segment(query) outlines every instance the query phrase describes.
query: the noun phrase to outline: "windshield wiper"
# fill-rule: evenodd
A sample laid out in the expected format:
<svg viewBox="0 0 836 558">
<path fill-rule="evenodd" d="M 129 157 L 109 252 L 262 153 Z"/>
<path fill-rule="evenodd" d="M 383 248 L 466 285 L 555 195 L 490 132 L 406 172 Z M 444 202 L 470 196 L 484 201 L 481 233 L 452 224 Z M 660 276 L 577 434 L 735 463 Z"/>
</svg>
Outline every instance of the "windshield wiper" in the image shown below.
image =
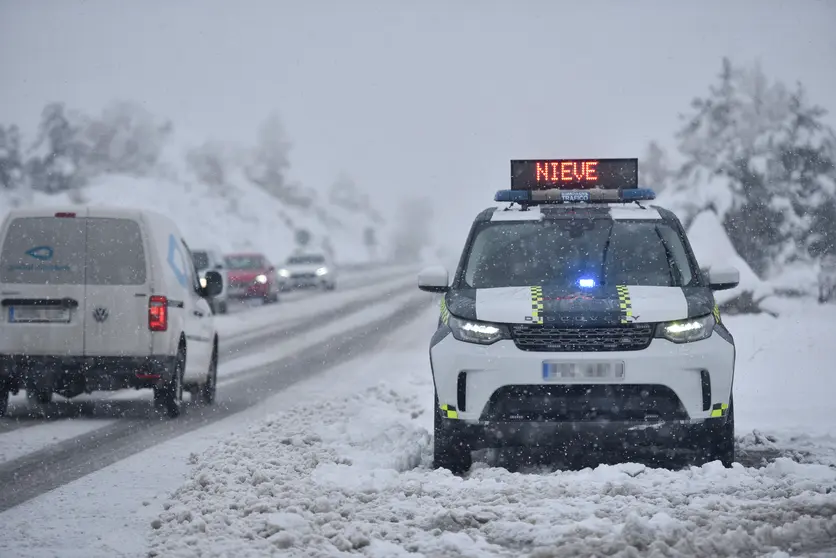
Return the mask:
<svg viewBox="0 0 836 558">
<path fill-rule="evenodd" d="M 605 278 L 606 276 L 606 268 L 607 256 L 611 241 L 614 227 L 614 223 L 610 225 L 610 228 L 605 242 L 602 253 L 601 278 L 600 284 L 606 284 Z"/>
</svg>

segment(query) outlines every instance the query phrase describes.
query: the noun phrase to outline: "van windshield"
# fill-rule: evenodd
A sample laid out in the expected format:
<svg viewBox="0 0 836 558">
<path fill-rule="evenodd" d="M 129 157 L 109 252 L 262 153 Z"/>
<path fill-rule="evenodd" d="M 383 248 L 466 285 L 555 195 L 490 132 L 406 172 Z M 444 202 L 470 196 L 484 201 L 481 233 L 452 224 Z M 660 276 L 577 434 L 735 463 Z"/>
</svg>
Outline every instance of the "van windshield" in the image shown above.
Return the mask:
<svg viewBox="0 0 836 558">
<path fill-rule="evenodd" d="M 137 223 L 129 219 L 94 218 L 24 217 L 13 220 L 10 224 L 0 256 L 0 282 L 9 283 L 65 285 L 89 284 L 96 285 L 140 285 L 146 282 L 146 262 L 141 231 Z"/>
</svg>

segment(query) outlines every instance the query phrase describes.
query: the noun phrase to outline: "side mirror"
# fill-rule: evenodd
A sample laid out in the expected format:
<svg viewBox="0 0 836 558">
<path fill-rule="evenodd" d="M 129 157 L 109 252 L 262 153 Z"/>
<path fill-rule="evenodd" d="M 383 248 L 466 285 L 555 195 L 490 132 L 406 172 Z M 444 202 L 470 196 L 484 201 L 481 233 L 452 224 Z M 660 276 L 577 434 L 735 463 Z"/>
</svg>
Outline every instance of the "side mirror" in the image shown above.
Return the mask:
<svg viewBox="0 0 836 558">
<path fill-rule="evenodd" d="M 716 291 L 726 290 L 738 287 L 740 279 L 738 270 L 729 266 L 728 268 L 724 268 L 710 269 L 708 272 L 708 280 L 710 289 Z"/>
<path fill-rule="evenodd" d="M 224 269 L 224 267 L 223 263 L 217 263 L 215 267 L 216 270 L 220 270 Z"/>
<path fill-rule="evenodd" d="M 205 298 L 211 298 L 219 295 L 223 289 L 223 283 L 221 275 L 215 271 L 207 271 L 205 275 L 205 285 L 201 289 L 201 295 Z"/>
<path fill-rule="evenodd" d="M 441 266 L 434 266 L 426 268 L 419 273 L 418 278 L 418 285 L 420 290 L 427 292 L 440 293 L 449 291 L 449 275 L 447 270 Z"/>
<path fill-rule="evenodd" d="M 275 266 L 271 265 L 270 265 L 267 270 L 269 272 L 274 272 L 275 270 Z"/>
</svg>

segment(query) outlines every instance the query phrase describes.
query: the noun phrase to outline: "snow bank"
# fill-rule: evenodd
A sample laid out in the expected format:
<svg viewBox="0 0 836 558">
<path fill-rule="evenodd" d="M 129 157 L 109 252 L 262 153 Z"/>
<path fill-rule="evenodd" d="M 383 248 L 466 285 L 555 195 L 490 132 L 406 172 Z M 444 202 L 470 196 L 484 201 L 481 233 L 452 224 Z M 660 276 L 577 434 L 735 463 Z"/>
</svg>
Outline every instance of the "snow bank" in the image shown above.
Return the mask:
<svg viewBox="0 0 836 558">
<path fill-rule="evenodd" d="M 736 412 L 740 425 L 760 424 L 761 417 L 771 412 L 768 437 L 752 432 L 741 440 L 748 449 L 770 444 L 775 451 L 763 466 L 725 469 L 717 463 L 676 471 L 626 464 L 573 471 L 514 473 L 479 462 L 465 479 L 430 469 L 432 390 L 423 335 L 413 333 L 415 350 L 381 354 L 343 369 L 362 386 L 370 380 L 383 380 L 368 389 L 357 388 L 337 399 L 306 402 L 290 412 L 279 414 L 201 455 L 189 481 L 174 494 L 162 515 L 153 522 L 152 556 L 367 556 L 371 557 L 498 556 L 604 556 L 717 557 L 794 554 L 836 549 L 836 444 L 830 445 L 830 459 L 809 457 L 803 460 L 779 446 L 793 443 L 787 426 L 815 425 L 824 431 L 836 429 L 836 417 L 828 406 L 810 405 L 807 414 L 796 414 L 813 396 L 823 401 L 834 388 L 820 383 L 829 372 L 828 342 L 834 331 L 796 328 L 792 322 L 762 315 L 728 318 L 729 327 L 740 339 Z M 807 375 L 795 374 L 796 389 L 785 390 L 788 362 L 810 371 Z M 423 318 L 428 336 L 437 317 L 434 311 Z M 761 336 L 772 329 L 784 342 Z"/>
<path fill-rule="evenodd" d="M 735 298 L 746 292 L 751 292 L 756 301 L 773 292 L 770 286 L 763 282 L 737 253 L 733 246 L 716 214 L 712 211 L 702 211 L 693 221 L 688 231 L 688 237 L 700 266 L 704 268 L 735 267 L 740 273 L 740 283 L 738 287 L 725 291 L 719 291 L 714 294 L 718 303 L 722 304 Z"/>
</svg>

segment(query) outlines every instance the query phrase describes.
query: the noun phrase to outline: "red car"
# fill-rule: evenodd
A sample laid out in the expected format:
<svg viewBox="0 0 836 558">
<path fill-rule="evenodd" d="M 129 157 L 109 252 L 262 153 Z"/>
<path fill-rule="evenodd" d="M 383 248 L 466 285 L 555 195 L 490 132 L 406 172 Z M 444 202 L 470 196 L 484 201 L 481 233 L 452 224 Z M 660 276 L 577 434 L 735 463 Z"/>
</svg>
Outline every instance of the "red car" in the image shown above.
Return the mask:
<svg viewBox="0 0 836 558">
<path fill-rule="evenodd" d="M 228 277 L 228 297 L 242 299 L 251 298 L 261 298 L 265 304 L 279 301 L 279 283 L 275 268 L 262 253 L 237 253 L 224 256 Z"/>
</svg>

